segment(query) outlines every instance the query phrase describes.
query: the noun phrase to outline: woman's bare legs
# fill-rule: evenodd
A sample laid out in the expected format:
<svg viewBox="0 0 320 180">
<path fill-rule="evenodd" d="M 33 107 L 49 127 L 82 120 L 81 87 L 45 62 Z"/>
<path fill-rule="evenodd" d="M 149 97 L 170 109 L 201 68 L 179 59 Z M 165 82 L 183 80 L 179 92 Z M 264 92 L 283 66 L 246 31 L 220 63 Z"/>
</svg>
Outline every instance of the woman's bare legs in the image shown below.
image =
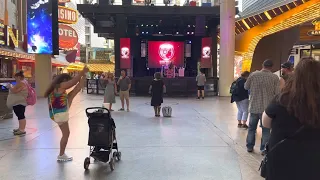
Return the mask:
<svg viewBox="0 0 320 180">
<path fill-rule="evenodd" d="M 153 106 L 154 108 L 155 116 L 159 115 L 157 113 L 158 109 L 157 111 L 157 106 Z"/>
<path fill-rule="evenodd" d="M 25 132 L 26 124 L 26 119 L 23 119 L 18 121 L 19 123 L 19 128 L 18 128 L 21 132 Z"/>
<path fill-rule="evenodd" d="M 60 125 L 59 126 L 62 133 L 62 137 L 60 141 L 60 151 L 59 156 L 61 156 L 65 154 L 65 150 L 68 142 L 68 139 L 70 134 L 69 125 L 67 121 L 66 123 L 64 123 Z"/>
<path fill-rule="evenodd" d="M 109 110 L 112 110 L 112 103 L 109 103 Z"/>
</svg>

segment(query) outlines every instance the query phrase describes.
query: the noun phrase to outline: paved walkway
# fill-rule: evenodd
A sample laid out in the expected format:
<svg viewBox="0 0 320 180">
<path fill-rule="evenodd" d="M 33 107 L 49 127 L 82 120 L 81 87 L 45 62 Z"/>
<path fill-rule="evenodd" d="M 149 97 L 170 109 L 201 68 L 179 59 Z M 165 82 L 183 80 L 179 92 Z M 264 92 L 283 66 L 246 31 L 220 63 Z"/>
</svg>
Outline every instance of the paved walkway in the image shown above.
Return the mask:
<svg viewBox="0 0 320 180">
<path fill-rule="evenodd" d="M 40 99 L 36 106 L 27 108 L 27 135 L 23 137 L 13 137 L 11 130 L 17 126 L 17 118 L 0 121 L 0 180 L 40 180 L 44 179 L 49 180 L 98 180 L 102 179 L 123 180 L 260 180 L 257 170 L 262 157 L 258 154 L 247 154 L 245 147 L 246 130 L 237 128 L 236 113 L 235 105 L 229 103 L 229 98 L 209 98 L 199 101 L 192 98 L 183 98 L 179 99 L 165 98 L 165 104 L 173 107 L 173 118 L 153 118 L 153 110 L 149 104 L 150 98 L 136 97 L 131 98 L 131 112 L 116 112 L 112 113 L 117 126 L 117 136 L 120 149 L 122 153 L 122 161 L 116 164 L 116 168 L 112 173 L 108 165 L 101 163 L 91 164 L 89 171 L 85 172 L 83 168 L 84 158 L 88 156 L 89 150 L 87 145 L 88 133 L 87 119 L 84 112 L 85 107 L 101 106 L 103 96 L 96 96 L 81 94 L 76 98 L 70 111 L 71 118 L 70 123 L 71 133 L 66 153 L 74 157 L 74 162 L 58 163 L 56 159 L 59 149 L 60 131 L 56 124 L 49 119 L 46 99 Z M 120 105 L 119 99 L 114 108 L 118 109 Z"/>
</svg>

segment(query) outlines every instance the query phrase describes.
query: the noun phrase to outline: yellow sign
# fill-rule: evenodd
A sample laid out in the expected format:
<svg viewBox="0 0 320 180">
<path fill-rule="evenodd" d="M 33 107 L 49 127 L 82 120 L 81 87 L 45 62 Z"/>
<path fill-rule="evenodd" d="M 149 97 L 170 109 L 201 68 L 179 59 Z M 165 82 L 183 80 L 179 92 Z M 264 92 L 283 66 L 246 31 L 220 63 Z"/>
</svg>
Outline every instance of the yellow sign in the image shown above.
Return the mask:
<svg viewBox="0 0 320 180">
<path fill-rule="evenodd" d="M 310 36 L 320 36 L 320 21 L 318 20 L 313 20 L 312 23 L 314 26 L 314 30 L 309 31 L 308 34 Z"/>
<path fill-rule="evenodd" d="M 76 24 L 78 20 L 78 11 L 73 9 L 62 6 L 58 6 L 58 21 L 61 23 L 72 24 Z"/>
<path fill-rule="evenodd" d="M 19 43 L 18 40 L 18 30 L 14 29 L 10 28 L 12 27 L 6 26 L 0 22 L 0 45 L 10 46 L 14 48 L 18 48 Z M 12 40 L 12 45 L 11 43 Z"/>
</svg>

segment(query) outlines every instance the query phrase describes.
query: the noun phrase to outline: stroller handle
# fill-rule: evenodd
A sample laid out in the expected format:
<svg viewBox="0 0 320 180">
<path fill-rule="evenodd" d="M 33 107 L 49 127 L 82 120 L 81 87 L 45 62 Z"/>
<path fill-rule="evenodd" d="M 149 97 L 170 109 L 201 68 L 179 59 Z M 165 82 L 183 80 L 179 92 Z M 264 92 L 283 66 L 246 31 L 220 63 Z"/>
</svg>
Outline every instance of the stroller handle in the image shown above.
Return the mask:
<svg viewBox="0 0 320 180">
<path fill-rule="evenodd" d="M 91 113 L 88 112 L 88 110 L 96 110 L 94 109 L 101 110 L 106 110 L 110 115 L 110 111 L 106 108 L 102 107 L 89 107 L 91 108 L 86 108 L 85 112 L 86 112 L 87 115 Z"/>
</svg>

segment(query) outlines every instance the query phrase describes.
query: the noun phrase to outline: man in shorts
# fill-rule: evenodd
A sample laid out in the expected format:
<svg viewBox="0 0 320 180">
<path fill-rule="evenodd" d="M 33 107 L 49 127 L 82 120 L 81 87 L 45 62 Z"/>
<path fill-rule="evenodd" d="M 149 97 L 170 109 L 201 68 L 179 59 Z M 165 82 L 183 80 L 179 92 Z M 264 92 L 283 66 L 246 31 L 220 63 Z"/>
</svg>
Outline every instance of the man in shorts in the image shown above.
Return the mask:
<svg viewBox="0 0 320 180">
<path fill-rule="evenodd" d="M 201 99 L 200 98 L 201 95 L 203 100 L 204 98 L 204 88 L 206 80 L 205 73 L 204 75 L 203 71 L 202 69 L 200 73 L 196 78 L 198 90 L 197 93 L 198 96 L 197 99 Z"/>
<path fill-rule="evenodd" d="M 126 73 L 123 69 L 121 72 L 121 75 L 117 83 L 117 84 L 120 88 L 120 97 L 122 108 L 118 110 L 120 111 L 124 111 L 124 100 L 126 101 L 127 109 L 128 113 L 130 111 L 129 108 L 129 92 L 131 88 L 131 82 L 130 78 L 126 76 Z"/>
</svg>

